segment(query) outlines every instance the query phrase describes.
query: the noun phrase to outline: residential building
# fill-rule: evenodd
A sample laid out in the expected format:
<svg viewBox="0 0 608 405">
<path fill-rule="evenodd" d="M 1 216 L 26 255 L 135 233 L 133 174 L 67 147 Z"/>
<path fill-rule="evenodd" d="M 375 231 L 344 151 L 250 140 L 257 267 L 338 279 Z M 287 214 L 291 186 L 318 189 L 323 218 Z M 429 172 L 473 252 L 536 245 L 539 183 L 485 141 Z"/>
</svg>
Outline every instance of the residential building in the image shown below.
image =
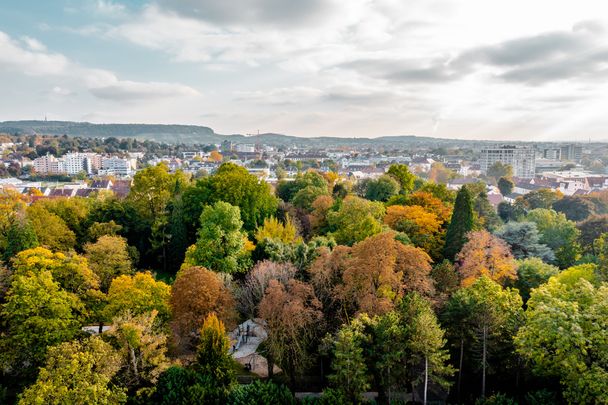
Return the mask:
<svg viewBox="0 0 608 405">
<path fill-rule="evenodd" d="M 530 147 L 521 147 L 505 145 L 498 147 L 481 149 L 480 165 L 483 173 L 487 173 L 488 169 L 497 162 L 510 165 L 513 169 L 514 176 L 522 178 L 533 178 L 535 174 L 535 150 Z"/>
</svg>

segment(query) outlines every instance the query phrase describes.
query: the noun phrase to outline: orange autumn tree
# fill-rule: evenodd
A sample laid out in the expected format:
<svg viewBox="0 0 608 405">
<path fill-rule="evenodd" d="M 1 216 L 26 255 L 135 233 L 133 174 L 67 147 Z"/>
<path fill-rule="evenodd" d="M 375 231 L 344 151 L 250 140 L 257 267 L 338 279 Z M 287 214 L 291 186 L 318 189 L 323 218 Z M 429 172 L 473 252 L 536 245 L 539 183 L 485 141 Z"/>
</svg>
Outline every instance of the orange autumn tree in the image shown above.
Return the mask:
<svg viewBox="0 0 608 405">
<path fill-rule="evenodd" d="M 320 329 L 319 324 L 322 320 L 321 302 L 316 298 L 312 286 L 299 280 L 291 279 L 286 285 L 276 280 L 271 280 L 259 307 L 259 316 L 266 321 L 268 334 L 267 345 L 269 357 L 269 362 L 276 362 L 285 372 L 289 378 L 291 389 L 295 387 L 295 378 L 311 364 L 311 345 Z"/>
<path fill-rule="evenodd" d="M 438 220 L 445 224 L 451 218 L 452 212 L 452 208 L 448 206 L 441 200 L 430 193 L 422 191 L 418 191 L 411 194 L 407 199 L 407 205 L 416 205 L 420 206 L 424 208 L 428 211 L 433 213 L 437 216 Z"/>
<path fill-rule="evenodd" d="M 217 274 L 202 267 L 195 266 L 180 270 L 172 287 L 170 302 L 172 317 L 171 327 L 174 347 L 179 351 L 188 351 L 194 349 L 198 339 L 199 329 L 208 315 L 213 312 L 229 327 L 234 327 L 236 323 L 236 314 L 234 298 L 221 279 Z"/>
<path fill-rule="evenodd" d="M 441 243 L 441 236 L 437 235 L 441 230 L 442 221 L 438 219 L 435 214 L 418 205 L 404 206 L 397 205 L 388 207 L 384 221 L 388 226 L 397 231 L 406 233 L 414 245 L 421 248 L 430 253 L 439 250 Z"/>
<path fill-rule="evenodd" d="M 415 291 L 423 295 L 430 295 L 433 290 L 431 276 L 431 257 L 421 249 L 395 240 L 395 232 L 389 231 L 370 237 L 356 244 L 351 248 L 339 246 L 331 253 L 323 253 L 313 264 L 310 269 L 311 281 L 321 297 L 331 296 L 330 302 L 338 309 L 334 312 L 348 317 L 357 313 L 367 313 L 371 316 L 381 315 L 394 309 L 395 304 L 404 293 Z"/>
<path fill-rule="evenodd" d="M 458 270 L 461 276 L 461 284 L 466 287 L 472 284 L 479 278 L 484 275 L 496 282 L 504 286 L 507 282 L 517 279 L 517 264 L 506 242 L 486 231 L 472 231 L 467 236 L 468 241 L 463 247 L 456 258 Z"/>
</svg>

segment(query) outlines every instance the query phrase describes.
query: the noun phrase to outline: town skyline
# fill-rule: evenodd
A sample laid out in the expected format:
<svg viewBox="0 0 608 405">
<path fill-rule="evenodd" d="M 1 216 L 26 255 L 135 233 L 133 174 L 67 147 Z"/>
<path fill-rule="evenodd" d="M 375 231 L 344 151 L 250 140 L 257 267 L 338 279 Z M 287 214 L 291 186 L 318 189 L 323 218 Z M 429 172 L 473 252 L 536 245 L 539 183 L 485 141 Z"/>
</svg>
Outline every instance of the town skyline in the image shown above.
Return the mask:
<svg viewBox="0 0 608 405">
<path fill-rule="evenodd" d="M 442 0 L 429 2 L 359 1 L 345 3 L 329 0 L 290 3 L 290 8 L 264 0 L 245 5 L 240 0 L 220 4 L 210 1 L 60 1 L 47 4 L 31 1 L 0 7 L 0 74 L 6 96 L 0 104 L 0 120 L 40 119 L 118 123 L 192 124 L 208 126 L 223 134 L 276 133 L 302 137 L 366 137 L 409 135 L 443 138 L 512 141 L 606 141 L 608 121 L 602 111 L 606 101 L 606 33 L 605 6 L 588 0 L 566 5 L 541 0 L 532 5 L 523 1 L 489 5 L 481 1 Z"/>
</svg>

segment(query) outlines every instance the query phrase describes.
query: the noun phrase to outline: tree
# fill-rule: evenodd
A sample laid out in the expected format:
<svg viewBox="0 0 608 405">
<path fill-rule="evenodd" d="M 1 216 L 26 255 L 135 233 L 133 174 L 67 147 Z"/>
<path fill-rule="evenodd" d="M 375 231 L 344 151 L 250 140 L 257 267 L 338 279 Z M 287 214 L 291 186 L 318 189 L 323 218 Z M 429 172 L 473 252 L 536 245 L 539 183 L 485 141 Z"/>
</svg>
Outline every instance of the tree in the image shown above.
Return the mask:
<svg viewBox="0 0 608 405">
<path fill-rule="evenodd" d="M 13 275 L 27 275 L 33 273 L 39 274 L 46 271 L 50 272 L 54 281 L 67 291 L 76 294 L 81 298 L 85 299 L 88 292 L 99 287 L 99 279 L 91 270 L 86 259 L 78 255 L 73 254 L 67 255 L 60 253 L 54 253 L 47 249 L 40 247 L 19 252 L 12 262 Z"/>
<path fill-rule="evenodd" d="M 327 233 L 329 229 L 328 218 L 327 218 L 330 211 L 335 204 L 335 200 L 330 196 L 319 196 L 312 204 L 312 211 L 310 215 L 310 222 L 313 233 L 318 235 Z"/>
<path fill-rule="evenodd" d="M 27 208 L 27 218 L 35 232 L 39 243 L 53 251 L 62 251 L 66 252 L 73 249 L 76 244 L 76 237 L 73 231 L 69 229 L 65 222 L 58 216 L 46 210 L 41 204 L 35 203 Z"/>
<path fill-rule="evenodd" d="M 353 196 L 347 196 L 343 201 L 338 211 L 328 213 L 328 222 L 332 231 L 331 235 L 335 238 L 336 242 L 340 244 L 351 245 L 368 237 L 376 234 L 382 232 L 382 226 L 381 221 L 385 212 L 384 206 L 378 202 L 372 202 Z"/>
<path fill-rule="evenodd" d="M 108 303 L 105 309 L 108 318 L 112 318 L 119 315 L 129 312 L 135 315 L 143 314 L 154 310 L 158 311 L 158 317 L 160 322 L 165 322 L 169 319 L 170 311 L 169 302 L 171 287 L 161 281 L 156 281 L 152 275 L 148 272 L 139 272 L 132 276 L 128 275 L 122 275 L 112 280 L 108 294 Z"/>
<path fill-rule="evenodd" d="M 518 259 L 524 259 L 530 257 L 538 257 L 547 262 L 552 262 L 555 258 L 553 251 L 547 246 L 541 243 L 539 234 L 535 223 L 531 222 L 509 222 L 495 232 L 496 235 L 507 243 L 510 247 L 514 257 Z"/>
<path fill-rule="evenodd" d="M 608 300 L 608 287 L 604 285 L 596 287 L 583 278 L 567 284 L 562 283 L 558 277 L 552 277 L 547 283 L 532 291 L 526 314 L 525 323 L 518 332 L 515 339 L 518 351 L 532 366 L 533 373 L 543 376 L 557 376 L 564 387 L 564 398 L 571 403 L 589 404 L 608 402 L 608 368 L 605 360 L 608 355 L 606 344 L 608 337 L 608 317 L 606 317 L 606 304 Z"/>
<path fill-rule="evenodd" d="M 218 202 L 211 206 L 206 206 L 201 215 L 197 243 L 187 251 L 184 266 L 203 266 L 219 272 L 232 273 L 244 270 L 245 243 L 247 239 L 245 233 L 241 231 L 242 225 L 239 208 L 224 202 Z"/>
<path fill-rule="evenodd" d="M 444 251 L 444 255 L 446 259 L 453 260 L 456 255 L 462 248 L 466 241 L 466 237 L 467 233 L 473 230 L 474 220 L 473 205 L 471 195 L 467 187 L 462 187 L 458 192 L 453 212 L 450 223 L 447 229 Z"/>
<path fill-rule="evenodd" d="M 414 181 L 416 176 L 410 172 L 408 166 L 403 164 L 393 164 L 388 168 L 387 174 L 395 178 L 399 183 L 401 190 L 401 194 L 408 194 L 412 192 L 414 188 Z"/>
<path fill-rule="evenodd" d="M 16 275 L 6 296 L 6 301 L 2 308 L 1 314 L 5 324 L 4 332 L 0 339 L 0 351 L 3 362 L 13 373 L 24 376 L 26 380 L 31 377 L 44 360 L 47 348 L 75 337 L 79 331 L 84 307 L 78 298 L 73 294 L 61 289 L 58 283 L 54 281 L 49 271 L 42 271 L 37 273 L 31 272 Z"/>
<path fill-rule="evenodd" d="M 79 404 L 89 403 L 102 404 L 117 404 L 126 402 L 127 398 L 124 390 L 115 386 L 111 382 L 121 366 L 115 351 L 99 337 L 89 337 L 81 342 L 77 341 L 63 343 L 49 349 L 45 365 L 41 370 L 35 383 L 24 391 L 20 397 L 19 404 L 64 404 L 68 403 Z"/>
<path fill-rule="evenodd" d="M 197 349 L 196 364 L 196 368 L 203 374 L 210 377 L 213 382 L 220 390 L 224 390 L 224 394 L 226 397 L 230 389 L 236 381 L 233 369 L 233 359 L 229 353 L 230 345 L 229 339 L 226 335 L 224 324 L 214 313 L 210 313 L 206 318 L 200 331 L 200 341 Z"/>
<path fill-rule="evenodd" d="M 291 202 L 299 191 L 307 187 L 319 188 L 327 190 L 327 182 L 321 174 L 311 170 L 303 174 L 299 174 L 293 181 L 282 180 L 277 186 L 277 196 L 286 202 Z"/>
<path fill-rule="evenodd" d="M 493 164 L 487 169 L 487 177 L 493 177 L 494 179 L 498 179 L 502 177 L 511 178 L 513 175 L 513 169 L 511 165 L 507 164 L 498 161 Z"/>
<path fill-rule="evenodd" d="M 343 325 L 337 332 L 332 342 L 334 358 L 331 364 L 332 370 L 335 372 L 329 376 L 329 380 L 332 385 L 342 392 L 347 399 L 353 404 L 362 402 L 362 394 L 366 392 L 371 386 L 369 380 L 368 372 L 362 346 L 366 339 L 363 332 L 363 325 L 360 321 L 356 320 L 349 324 Z"/>
<path fill-rule="evenodd" d="M 498 181 L 498 187 L 500 191 L 503 196 L 511 194 L 513 190 L 515 185 L 513 181 L 511 179 L 504 177 L 500 177 Z"/>
<path fill-rule="evenodd" d="M 594 241 L 598 239 L 603 234 L 608 232 L 608 215 L 594 215 L 577 224 L 577 227 L 580 232 L 579 241 L 585 252 L 586 252 L 595 254 L 594 245 Z"/>
<path fill-rule="evenodd" d="M 297 403 L 289 389 L 283 385 L 278 385 L 271 381 L 266 381 L 256 380 L 252 383 L 247 385 L 241 385 L 232 391 L 228 402 L 232 405 L 265 405 L 269 404 L 276 405 L 295 405 Z"/>
<path fill-rule="evenodd" d="M 443 184 L 447 184 L 449 181 L 457 176 L 457 173 L 447 168 L 446 168 L 444 164 L 439 162 L 436 162 L 431 165 L 431 168 L 428 174 L 428 180 L 432 182 Z"/>
<path fill-rule="evenodd" d="M 503 223 L 498 215 L 496 210 L 489 201 L 487 193 L 486 194 L 485 190 L 478 194 L 474 201 L 474 210 L 477 218 L 478 226 L 482 227 L 487 230 L 492 231 L 498 228 Z"/>
<path fill-rule="evenodd" d="M 322 254 L 313 264 L 310 269 L 311 281 L 324 301 L 338 306 L 334 312 L 348 316 L 357 313 L 366 313 L 371 316 L 383 314 L 394 309 L 395 304 L 405 292 L 416 291 L 424 295 L 430 295 L 433 291 L 433 283 L 431 277 L 430 257 L 422 250 L 413 246 L 403 244 L 395 239 L 395 232 L 385 232 L 355 244 L 352 248 L 338 247 L 330 254 Z"/>
<path fill-rule="evenodd" d="M 258 306 L 263 298 L 271 280 L 276 280 L 286 285 L 289 280 L 295 278 L 298 269 L 291 263 L 277 263 L 265 260 L 257 263 L 247 275 L 243 283 L 237 290 L 237 300 L 240 312 L 250 318 L 255 318 Z"/>
<path fill-rule="evenodd" d="M 469 286 L 482 276 L 486 276 L 499 284 L 504 285 L 516 279 L 517 275 L 516 271 L 517 267 L 516 263 L 507 244 L 502 240 L 486 231 L 474 231 L 467 235 L 468 241 L 456 257 L 457 264 L 457 268 L 460 274 L 463 286 Z"/>
<path fill-rule="evenodd" d="M 203 207 L 223 201 L 239 208 L 244 228 L 248 231 L 253 231 L 261 224 L 265 218 L 276 215 L 278 201 L 272 193 L 269 185 L 265 182 L 259 180 L 257 176 L 248 173 L 247 169 L 232 163 L 223 163 L 213 175 L 199 179 L 194 187 L 190 188 L 184 192 L 183 199 L 185 211 L 185 216 L 190 228 L 194 229 L 198 228 L 200 218 Z"/>
<path fill-rule="evenodd" d="M 15 221 L 9 225 L 6 236 L 6 246 L 3 253 L 3 260 L 7 263 L 18 253 L 24 250 L 34 248 L 38 246 L 38 240 L 36 235 L 34 229 L 29 222 L 24 220 L 20 221 Z"/>
<path fill-rule="evenodd" d="M 230 327 L 235 326 L 236 317 L 234 300 L 230 292 L 225 286 L 218 274 L 201 267 L 189 267 L 179 271 L 175 281 L 171 288 L 171 298 L 170 302 L 172 315 L 171 326 L 173 343 L 178 351 L 190 351 L 194 349 L 198 340 L 198 334 L 201 326 L 208 315 L 213 312 Z"/>
<path fill-rule="evenodd" d="M 499 216 L 504 222 L 517 221 L 521 219 L 526 213 L 526 211 L 521 202 L 521 199 L 518 197 L 515 203 L 512 204 L 504 201 L 499 203 L 497 207 L 497 211 Z"/>
<path fill-rule="evenodd" d="M 555 201 L 552 205 L 553 209 L 558 212 L 564 213 L 568 220 L 578 222 L 586 219 L 595 213 L 595 207 L 592 202 L 579 196 L 567 196 Z"/>
<path fill-rule="evenodd" d="M 444 225 L 448 223 L 452 213 L 451 205 L 447 205 L 440 199 L 428 192 L 420 191 L 416 191 L 405 198 L 405 205 L 417 205 L 422 207 L 426 210 L 436 215 L 438 220 Z"/>
<path fill-rule="evenodd" d="M 451 385 L 445 378 L 453 375 L 454 369 L 447 364 L 450 357 L 448 351 L 444 349 L 446 342 L 443 331 L 429 302 L 416 293 L 412 293 L 407 295 L 401 305 L 402 321 L 405 326 L 407 338 L 407 346 L 411 354 L 409 361 L 414 367 L 423 362 L 423 404 L 427 403 L 428 386 L 430 381 L 437 383 L 445 387 Z M 416 384 L 421 378 L 417 378 L 413 383 Z"/>
<path fill-rule="evenodd" d="M 441 223 L 435 214 L 426 210 L 422 207 L 417 205 L 405 206 L 394 205 L 388 207 L 384 220 L 385 224 L 397 231 L 406 233 L 414 245 L 423 249 L 428 252 L 436 248 L 440 241 L 435 234 L 439 232 L 441 227 Z"/>
<path fill-rule="evenodd" d="M 365 191 L 365 198 L 371 201 L 380 201 L 385 202 L 391 197 L 395 195 L 399 192 L 400 186 L 397 180 L 395 180 L 392 176 L 388 175 L 384 175 L 375 180 L 370 180 L 366 182 Z"/>
<path fill-rule="evenodd" d="M 270 356 L 285 372 L 289 378 L 291 389 L 295 389 L 296 376 L 308 367 L 311 361 L 311 345 L 316 336 L 319 325 L 322 319 L 321 304 L 315 295 L 312 287 L 306 283 L 291 279 L 286 286 L 275 280 L 271 280 L 259 307 L 259 316 L 265 320 L 268 328 L 268 336 L 267 343 Z"/>
<path fill-rule="evenodd" d="M 559 191 L 554 191 L 550 189 L 539 189 L 526 194 L 522 198 L 522 202 L 527 209 L 534 210 L 540 208 L 547 209 L 551 209 L 552 205 L 557 201 L 564 197 Z"/>
<path fill-rule="evenodd" d="M 122 366 L 117 378 L 123 387 L 134 388 L 149 385 L 154 385 L 158 380 L 160 374 L 168 368 L 170 363 L 166 355 L 167 349 L 166 345 L 167 339 L 166 335 L 160 331 L 160 326 L 156 319 L 158 311 L 154 310 L 138 315 L 126 312 L 114 318 L 112 322 L 112 329 L 107 334 L 116 347 Z"/>
<path fill-rule="evenodd" d="M 285 223 L 283 223 L 274 217 L 271 217 L 264 219 L 263 226 L 258 228 L 255 234 L 255 238 L 258 243 L 262 242 L 266 239 L 271 239 L 280 241 L 280 242 L 289 244 L 298 241 L 297 229 L 289 216 L 287 216 Z"/>
<path fill-rule="evenodd" d="M 465 339 L 480 352 L 481 356 L 479 367 L 482 373 L 481 390 L 481 396 L 485 398 L 487 369 L 491 359 L 491 355 L 497 352 L 500 346 L 510 347 L 512 343 L 512 337 L 517 329 L 521 313 L 522 300 L 516 290 L 504 289 L 486 276 L 482 276 L 471 285 L 456 291 L 446 306 L 446 317 L 454 322 L 453 327 L 463 329 L 472 335 L 462 335 L 464 345 Z M 462 364 L 459 371 L 462 373 Z M 503 364 L 502 369 L 507 365 Z"/>
<path fill-rule="evenodd" d="M 314 201 L 318 198 L 322 196 L 329 196 L 329 192 L 326 183 L 323 187 L 313 186 L 307 186 L 299 190 L 293 197 L 291 201 L 293 205 L 297 207 L 305 210 L 309 212 L 312 210 L 312 205 Z"/>
<path fill-rule="evenodd" d="M 581 248 L 578 242 L 580 233 L 576 227 L 576 224 L 572 221 L 567 220 L 564 214 L 548 209 L 539 208 L 530 211 L 526 217 L 526 220 L 535 223 L 540 235 L 539 242 L 546 245 L 555 252 L 556 264 L 562 268 L 566 268 L 573 265 L 580 257 Z"/>
<path fill-rule="evenodd" d="M 113 279 L 121 275 L 131 275 L 133 271 L 131 259 L 128 250 L 128 245 L 123 237 L 103 235 L 94 243 L 87 243 L 84 247 L 87 260 L 92 271 L 96 274 L 100 281 L 100 290 L 107 294 Z"/>
<path fill-rule="evenodd" d="M 514 285 L 519 291 L 524 302 L 527 302 L 530 296 L 532 289 L 536 288 L 547 282 L 549 278 L 559 273 L 559 268 L 549 264 L 545 263 L 539 258 L 530 258 L 518 261 L 517 276 L 517 280 Z"/>
</svg>

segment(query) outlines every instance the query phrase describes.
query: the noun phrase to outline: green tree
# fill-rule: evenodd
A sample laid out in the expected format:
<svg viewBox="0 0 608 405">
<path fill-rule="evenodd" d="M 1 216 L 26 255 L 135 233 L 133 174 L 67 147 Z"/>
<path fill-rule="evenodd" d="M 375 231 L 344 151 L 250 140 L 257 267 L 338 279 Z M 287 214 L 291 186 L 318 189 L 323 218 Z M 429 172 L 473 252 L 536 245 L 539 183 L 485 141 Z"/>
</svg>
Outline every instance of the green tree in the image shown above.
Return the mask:
<svg viewBox="0 0 608 405">
<path fill-rule="evenodd" d="M 564 387 L 564 397 L 570 403 L 585 404 L 608 403 L 608 367 L 606 361 L 608 351 L 606 343 L 608 339 L 608 319 L 606 315 L 608 299 L 608 287 L 604 285 L 596 287 L 584 278 L 580 278 L 572 283 L 564 284 L 556 277 L 552 277 L 549 281 L 532 292 L 526 313 L 525 323 L 516 336 L 517 351 L 532 365 L 532 369 L 537 375 L 558 377 Z"/>
<path fill-rule="evenodd" d="M 5 249 L 3 253 L 3 260 L 7 263 L 18 253 L 24 250 L 34 248 L 38 246 L 38 240 L 34 230 L 30 223 L 24 220 L 22 221 L 15 221 L 10 224 L 6 236 L 6 241 L 7 241 Z"/>
<path fill-rule="evenodd" d="M 495 179 L 499 179 L 503 177 L 509 178 L 513 176 L 513 169 L 511 165 L 507 164 L 498 161 L 493 164 L 487 169 L 487 176 Z"/>
<path fill-rule="evenodd" d="M 555 260 L 554 252 L 545 244 L 540 243 L 540 236 L 534 222 L 509 222 L 495 232 L 496 236 L 504 240 L 510 247 L 514 257 L 518 259 L 524 259 L 530 257 L 538 257 L 547 262 L 551 262 Z"/>
<path fill-rule="evenodd" d="M 482 376 L 481 387 L 481 396 L 485 398 L 486 388 L 486 378 L 488 365 L 492 359 L 490 355 L 497 352 L 500 346 L 505 346 L 509 348 L 512 344 L 512 337 L 516 332 L 521 316 L 522 301 L 517 291 L 510 289 L 504 289 L 486 276 L 482 276 L 470 286 L 456 291 L 448 303 L 446 310 L 449 319 L 456 322 L 454 328 L 470 328 L 469 342 L 481 355 L 478 368 L 481 369 Z M 503 364 L 503 368 L 507 365 Z"/>
<path fill-rule="evenodd" d="M 452 261 L 456 255 L 462 248 L 466 241 L 466 235 L 474 228 L 474 220 L 473 203 L 471 195 L 467 187 L 462 187 L 458 192 L 453 212 L 450 223 L 447 229 L 444 251 L 444 257 Z"/>
<path fill-rule="evenodd" d="M 329 380 L 332 385 L 342 392 L 347 399 L 353 403 L 358 403 L 362 402 L 362 394 L 366 392 L 371 386 L 369 380 L 368 372 L 362 346 L 366 339 L 363 330 L 363 325 L 359 320 L 355 320 L 347 325 L 343 325 L 337 332 L 332 342 L 334 358 L 331 364 L 332 369 L 334 373 L 329 376 Z"/>
<path fill-rule="evenodd" d="M 489 231 L 492 231 L 496 229 L 501 225 L 502 225 L 502 221 L 498 215 L 496 210 L 491 204 L 488 199 L 488 195 L 484 190 L 477 195 L 474 202 L 474 210 L 477 217 L 478 225 Z"/>
<path fill-rule="evenodd" d="M 401 310 L 407 337 L 407 346 L 411 354 L 409 361 L 414 367 L 423 362 L 423 377 L 416 378 L 413 382 L 416 386 L 421 378 L 423 382 L 423 404 L 427 404 L 427 396 L 429 381 L 448 387 L 450 383 L 445 379 L 454 373 L 452 366 L 448 365 L 449 353 L 444 347 L 446 343 L 443 331 L 429 302 L 416 293 L 410 293 L 404 299 L 401 305 Z"/>
<path fill-rule="evenodd" d="M 50 271 L 42 271 L 37 273 L 32 272 L 22 275 L 16 275 L 6 296 L 6 300 L 1 313 L 4 320 L 4 332 L 0 339 L 0 350 L 2 361 L 13 373 L 24 376 L 26 380 L 31 377 L 37 368 L 43 362 L 48 347 L 74 338 L 78 333 L 80 328 L 84 307 L 77 297 L 73 294 L 61 289 L 58 283 L 54 281 Z"/>
<path fill-rule="evenodd" d="M 558 212 L 564 213 L 568 220 L 579 222 L 586 219 L 595 213 L 595 206 L 590 200 L 579 196 L 567 196 L 555 201 L 552 205 L 553 209 Z"/>
<path fill-rule="evenodd" d="M 522 198 L 522 202 L 527 209 L 534 210 L 540 208 L 547 209 L 551 209 L 552 205 L 557 201 L 564 197 L 559 191 L 554 191 L 550 189 L 539 189 L 526 194 Z"/>
<path fill-rule="evenodd" d="M 408 194 L 412 192 L 414 188 L 414 183 L 416 176 L 410 172 L 408 166 L 404 164 L 392 164 L 386 173 L 396 179 L 399 183 L 401 190 L 399 191 L 403 194 Z"/>
<path fill-rule="evenodd" d="M 183 196 L 185 216 L 191 228 L 197 229 L 202 209 L 207 205 L 212 205 L 220 200 L 235 206 L 239 207 L 244 226 L 247 231 L 252 231 L 268 217 L 276 215 L 278 201 L 272 193 L 269 185 L 248 172 L 246 168 L 230 163 L 223 163 L 215 174 L 198 180 L 195 186 L 185 191 Z"/>
<path fill-rule="evenodd" d="M 559 268 L 549 264 L 545 263 L 539 258 L 534 257 L 519 261 L 517 271 L 518 276 L 514 285 L 519 291 L 524 302 L 527 302 L 530 296 L 531 290 L 538 287 L 546 282 L 551 277 L 559 273 Z"/>
<path fill-rule="evenodd" d="M 312 210 L 312 204 L 318 197 L 323 196 L 328 196 L 329 192 L 326 183 L 323 187 L 313 186 L 308 186 L 299 190 L 293 197 L 291 201 L 295 207 L 301 208 L 309 212 Z"/>
<path fill-rule="evenodd" d="M 44 246 L 54 251 L 62 251 L 66 252 L 74 249 L 76 242 L 76 237 L 74 233 L 59 216 L 46 210 L 40 203 L 35 203 L 27 208 L 27 218 L 35 232 L 40 245 Z"/>
<path fill-rule="evenodd" d="M 41 370 L 35 383 L 24 391 L 19 400 L 19 404 L 99 404 L 117 404 L 126 402 L 127 397 L 124 390 L 113 385 L 111 381 L 120 368 L 120 362 L 115 351 L 99 337 L 90 337 L 81 342 L 77 341 L 63 343 L 49 349 L 45 365 Z"/>
<path fill-rule="evenodd" d="M 391 197 L 395 195 L 399 192 L 400 188 L 399 182 L 389 175 L 384 175 L 376 179 L 367 181 L 365 185 L 365 198 L 371 201 L 379 201 L 384 202 L 388 201 Z"/>
<path fill-rule="evenodd" d="M 231 405 L 296 405 L 296 401 L 291 392 L 286 386 L 276 384 L 271 381 L 266 381 L 256 380 L 252 383 L 247 385 L 241 385 L 232 391 L 228 403 Z"/>
<path fill-rule="evenodd" d="M 225 390 L 225 396 L 229 391 L 236 382 L 233 367 L 233 359 L 229 353 L 230 343 L 225 331 L 224 323 L 219 320 L 215 314 L 211 313 L 206 318 L 200 332 L 200 340 L 197 351 L 196 360 L 196 368 L 203 374 L 211 377 L 212 381 L 221 389 Z"/>
<path fill-rule="evenodd" d="M 109 290 L 112 280 L 118 276 L 132 274 L 133 270 L 131 259 L 129 255 L 128 246 L 125 239 L 121 237 L 104 235 L 99 238 L 95 243 L 89 243 L 84 246 L 86 258 L 92 271 L 96 274 L 100 281 L 100 290 L 106 294 Z"/>
<path fill-rule="evenodd" d="M 186 254 L 185 265 L 190 266 L 202 266 L 218 272 L 233 273 L 245 270 L 246 259 L 245 243 L 247 239 L 245 233 L 241 231 L 242 225 L 239 208 L 225 202 L 218 202 L 211 206 L 206 206 L 201 216 L 197 242 L 193 247 L 189 248 Z"/>
<path fill-rule="evenodd" d="M 578 242 L 580 233 L 573 221 L 569 221 L 563 213 L 557 213 L 555 210 L 538 208 L 530 211 L 526 217 L 526 220 L 535 223 L 540 235 L 539 242 L 546 245 L 555 252 L 556 263 L 559 267 L 564 268 L 574 265 L 580 257 L 581 248 Z"/>
<path fill-rule="evenodd" d="M 332 230 L 331 234 L 339 244 L 351 245 L 368 237 L 382 232 L 382 221 L 385 211 L 384 206 L 378 202 L 371 202 L 361 198 L 353 196 L 347 196 L 343 201 L 338 211 L 328 213 L 328 222 Z"/>
<path fill-rule="evenodd" d="M 292 202 L 299 191 L 309 187 L 320 189 L 328 190 L 327 182 L 322 175 L 314 171 L 309 171 L 303 174 L 299 174 L 293 181 L 283 180 L 278 183 L 276 191 L 279 198 L 286 202 Z"/>
<path fill-rule="evenodd" d="M 515 185 L 513 181 L 511 179 L 504 177 L 500 177 L 497 184 L 500 191 L 503 196 L 507 195 L 512 193 L 513 190 Z"/>
</svg>

